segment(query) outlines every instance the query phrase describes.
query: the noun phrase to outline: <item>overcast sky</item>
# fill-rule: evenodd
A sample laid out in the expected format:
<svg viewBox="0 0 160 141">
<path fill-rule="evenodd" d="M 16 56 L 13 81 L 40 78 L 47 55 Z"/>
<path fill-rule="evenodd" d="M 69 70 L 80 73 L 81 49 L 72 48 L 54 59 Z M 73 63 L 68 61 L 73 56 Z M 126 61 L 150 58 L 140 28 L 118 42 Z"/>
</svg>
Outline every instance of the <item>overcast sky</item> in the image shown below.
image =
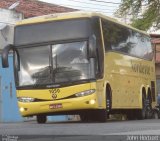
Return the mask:
<svg viewBox="0 0 160 141">
<path fill-rule="evenodd" d="M 41 1 L 55 4 L 67 7 L 83 10 L 90 11 L 102 12 L 102 13 L 112 17 L 115 15 L 113 14 L 117 9 L 118 7 L 121 2 L 121 0 L 39 0 Z"/>
</svg>

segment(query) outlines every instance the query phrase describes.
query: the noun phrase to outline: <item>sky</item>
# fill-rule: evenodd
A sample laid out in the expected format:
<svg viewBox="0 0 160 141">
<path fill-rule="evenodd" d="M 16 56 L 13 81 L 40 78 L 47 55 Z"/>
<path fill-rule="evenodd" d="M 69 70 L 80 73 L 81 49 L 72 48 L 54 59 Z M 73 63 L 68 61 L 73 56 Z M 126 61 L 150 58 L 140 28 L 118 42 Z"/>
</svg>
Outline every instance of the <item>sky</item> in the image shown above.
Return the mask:
<svg viewBox="0 0 160 141">
<path fill-rule="evenodd" d="M 122 2 L 122 0 L 38 0 L 41 1 L 45 2 L 59 5 L 71 8 L 82 10 L 89 11 L 93 11 L 100 12 L 106 15 L 114 18 L 118 20 L 119 21 L 130 24 L 129 19 L 130 19 L 129 17 L 127 21 L 127 17 L 125 18 L 119 18 L 115 17 L 114 13 L 117 11 L 119 6 Z M 156 31 L 152 30 L 147 32 L 151 32 L 156 34 L 160 34 L 160 30 Z"/>
<path fill-rule="evenodd" d="M 109 16 L 114 17 L 114 13 L 118 8 L 118 7 L 121 2 L 121 0 L 113 0 L 115 1 L 111 0 L 39 0 L 45 2 L 59 5 L 71 8 L 82 10 L 89 11 L 93 11 L 100 12 L 104 14 Z"/>
</svg>

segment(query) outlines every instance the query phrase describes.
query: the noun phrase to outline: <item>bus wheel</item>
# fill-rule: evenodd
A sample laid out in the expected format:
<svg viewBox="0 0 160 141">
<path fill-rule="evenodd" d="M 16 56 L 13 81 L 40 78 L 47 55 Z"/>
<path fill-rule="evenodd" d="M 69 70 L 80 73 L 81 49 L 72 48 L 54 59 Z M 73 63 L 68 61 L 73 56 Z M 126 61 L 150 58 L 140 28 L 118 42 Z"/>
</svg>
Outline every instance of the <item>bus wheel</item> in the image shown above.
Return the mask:
<svg viewBox="0 0 160 141">
<path fill-rule="evenodd" d="M 111 87 L 108 85 L 107 84 L 106 91 L 106 109 L 107 113 L 105 114 L 107 114 L 107 118 L 109 118 L 109 115 L 111 111 L 112 107 L 112 98 Z"/>
<path fill-rule="evenodd" d="M 47 117 L 43 115 L 37 115 L 37 123 L 41 124 L 46 123 L 47 119 Z"/>
<path fill-rule="evenodd" d="M 149 92 L 148 96 L 146 100 L 146 118 L 151 119 L 153 117 L 154 113 L 153 111 L 154 111 L 152 108 L 152 99 L 150 89 Z"/>
<path fill-rule="evenodd" d="M 87 115 L 85 114 L 80 114 L 80 118 L 82 122 L 88 122 L 89 120 Z"/>
<path fill-rule="evenodd" d="M 80 114 L 80 118 L 82 122 L 87 122 L 92 121 L 93 116 L 91 112 L 90 111 L 86 111 L 86 113 L 82 113 Z"/>
<path fill-rule="evenodd" d="M 101 109 L 97 111 L 97 121 L 102 122 L 106 122 L 109 117 L 109 114 L 112 108 L 112 99 L 111 88 L 108 84 L 106 87 L 106 109 Z"/>
<path fill-rule="evenodd" d="M 135 111 L 133 110 L 131 110 L 127 112 L 127 119 L 130 120 L 135 120 L 136 119 L 135 115 Z"/>
<path fill-rule="evenodd" d="M 146 118 L 146 109 L 147 111 L 146 106 L 146 100 L 144 96 L 142 98 L 142 109 L 139 109 L 137 112 L 137 118 L 138 120 L 142 120 Z"/>
<path fill-rule="evenodd" d="M 106 122 L 107 120 L 107 110 L 105 109 L 99 109 L 96 114 L 97 117 L 96 118 L 97 121 L 100 122 Z"/>
</svg>

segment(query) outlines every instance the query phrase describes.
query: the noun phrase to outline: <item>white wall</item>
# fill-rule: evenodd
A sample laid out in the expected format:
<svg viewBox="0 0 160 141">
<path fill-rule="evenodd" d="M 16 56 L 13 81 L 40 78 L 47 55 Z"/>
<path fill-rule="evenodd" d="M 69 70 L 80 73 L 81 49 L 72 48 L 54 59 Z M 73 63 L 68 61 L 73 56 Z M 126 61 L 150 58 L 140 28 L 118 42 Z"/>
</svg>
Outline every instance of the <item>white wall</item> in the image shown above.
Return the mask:
<svg viewBox="0 0 160 141">
<path fill-rule="evenodd" d="M 13 38 L 14 26 L 16 22 L 23 19 L 23 14 L 21 13 L 19 13 L 13 10 L 4 9 L 0 9 L 0 46 L 0 50 L 4 48 L 5 45 L 13 43 Z M 5 25 L 7 26 L 3 29 L 1 29 L 1 28 L 4 24 Z"/>
</svg>

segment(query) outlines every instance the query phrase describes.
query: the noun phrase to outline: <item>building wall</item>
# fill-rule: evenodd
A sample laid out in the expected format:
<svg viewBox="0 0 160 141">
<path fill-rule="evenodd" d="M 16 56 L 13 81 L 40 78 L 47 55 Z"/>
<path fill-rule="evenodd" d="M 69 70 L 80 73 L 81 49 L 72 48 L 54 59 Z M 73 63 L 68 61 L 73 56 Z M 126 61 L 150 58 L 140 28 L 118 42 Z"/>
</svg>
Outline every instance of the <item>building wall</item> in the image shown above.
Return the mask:
<svg viewBox="0 0 160 141">
<path fill-rule="evenodd" d="M 152 43 L 153 43 L 154 54 L 155 60 L 155 66 L 156 78 L 157 82 L 156 80 L 157 87 L 157 91 L 159 95 L 160 93 L 160 35 L 158 34 L 150 34 Z"/>
<path fill-rule="evenodd" d="M 13 25 L 8 25 L 2 30 L 0 30 L 0 49 L 1 51 L 4 47 L 5 46 L 8 44 L 12 44 L 13 42 L 13 29 L 14 31 Z"/>
<path fill-rule="evenodd" d="M 13 122 L 22 121 L 22 117 L 20 115 L 18 108 L 16 95 L 16 91 L 14 83 L 13 66 L 13 56 L 12 53 L 9 57 L 9 61 L 10 67 L 6 69 L 2 68 L 1 63 L 0 64 L 0 122 Z M 0 52 L 7 44 L 11 44 L 13 43 L 13 39 L 14 27 L 15 22 L 20 20 L 24 17 L 23 16 L 22 14 L 12 10 L 2 9 L 0 9 Z M 0 63 L 1 61 L 1 54 L 0 56 Z"/>
<path fill-rule="evenodd" d="M 23 19 L 23 14 L 21 13 L 19 13 L 13 10 L 4 9 L 0 8 L 0 21 L 4 23 L 13 24 L 18 21 L 22 19 Z"/>
<path fill-rule="evenodd" d="M 23 19 L 23 14 L 16 12 L 16 11 L 4 9 L 0 9 L 0 50 L 3 49 L 3 48 L 5 45 L 13 43 L 13 38 L 14 26 L 15 22 L 16 22 Z M 3 27 L 4 26 L 3 30 L 1 27 Z"/>
<path fill-rule="evenodd" d="M 156 61 L 155 66 L 156 72 L 157 86 L 157 91 L 159 95 L 160 93 L 160 43 L 159 42 L 155 44 L 155 63 Z"/>
</svg>

